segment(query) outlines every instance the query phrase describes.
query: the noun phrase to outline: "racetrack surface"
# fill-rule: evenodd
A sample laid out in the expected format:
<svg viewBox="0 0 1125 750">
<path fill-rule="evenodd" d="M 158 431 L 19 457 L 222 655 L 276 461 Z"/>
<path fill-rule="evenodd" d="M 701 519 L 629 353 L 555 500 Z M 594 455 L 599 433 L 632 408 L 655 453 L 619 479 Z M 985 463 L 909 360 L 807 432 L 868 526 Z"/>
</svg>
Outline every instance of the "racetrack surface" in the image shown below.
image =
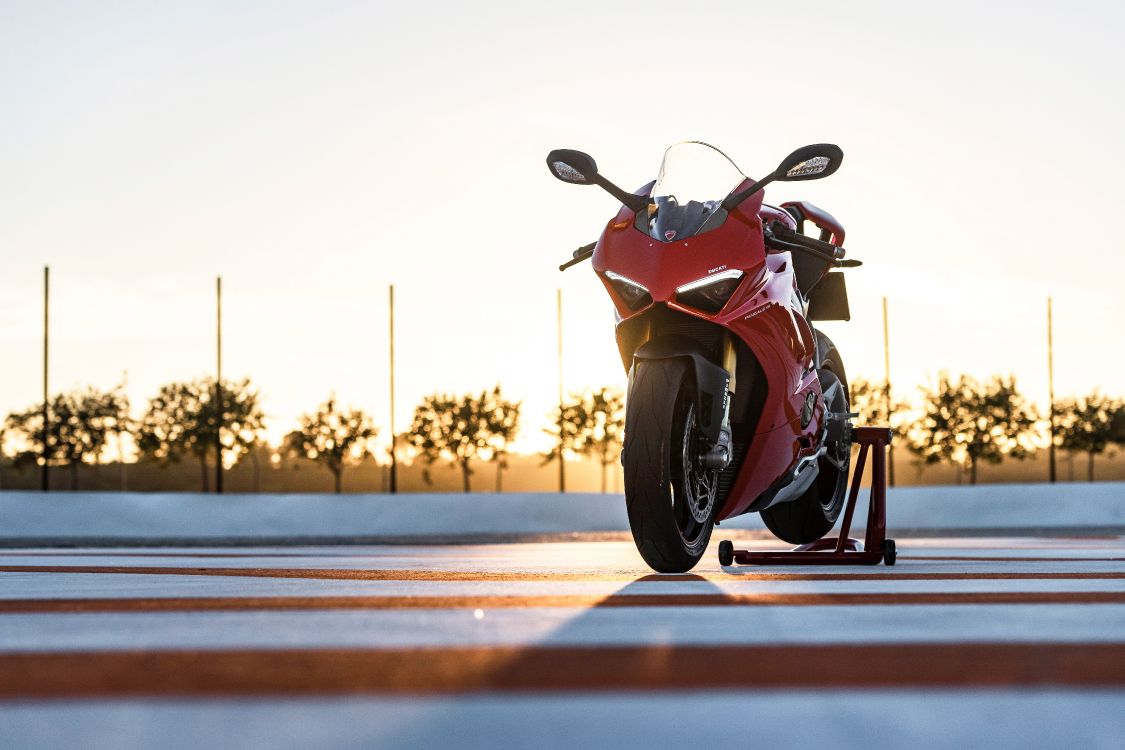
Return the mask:
<svg viewBox="0 0 1125 750">
<path fill-rule="evenodd" d="M 987 747 L 1067 746 L 1121 748 L 1125 741 L 1125 537 L 900 539 L 897 566 L 719 568 L 713 549 L 692 574 L 657 576 L 644 568 L 630 542 L 430 546 L 230 548 L 29 549 L 0 551 L 0 731 L 5 747 L 567 747 L 770 746 L 829 742 L 846 746 Z"/>
</svg>

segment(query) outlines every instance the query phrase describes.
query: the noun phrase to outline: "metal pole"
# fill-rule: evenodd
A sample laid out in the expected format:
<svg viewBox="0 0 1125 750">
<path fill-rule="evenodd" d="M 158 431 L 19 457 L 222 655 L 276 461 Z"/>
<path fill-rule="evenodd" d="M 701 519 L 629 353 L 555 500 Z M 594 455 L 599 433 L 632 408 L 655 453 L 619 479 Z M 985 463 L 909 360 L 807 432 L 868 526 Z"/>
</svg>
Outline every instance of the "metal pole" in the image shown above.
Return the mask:
<svg viewBox="0 0 1125 750">
<path fill-rule="evenodd" d="M 559 416 L 558 475 L 559 492 L 563 494 L 566 490 L 565 479 L 565 467 L 563 447 L 563 395 L 564 391 L 563 382 L 563 314 L 562 291 L 560 287 L 557 291 L 557 326 L 558 370 L 558 396 Z"/>
<path fill-rule="evenodd" d="M 395 421 L 395 321 L 394 286 L 392 283 L 389 287 L 389 366 L 390 426 L 391 442 L 390 455 L 391 463 L 390 468 L 389 489 L 390 493 L 395 494 L 398 488 L 397 479 L 397 461 Z"/>
<path fill-rule="evenodd" d="M 1049 480 L 1052 484 L 1057 481 L 1056 464 L 1055 437 L 1055 407 L 1053 369 L 1053 320 L 1052 299 L 1049 295 L 1047 299 L 1047 339 L 1048 363 L 1049 411 L 1049 431 L 1050 441 L 1048 449 L 1049 467 Z"/>
<path fill-rule="evenodd" d="M 43 279 L 43 347 L 42 380 L 43 410 L 41 486 L 41 490 L 46 492 L 49 488 L 48 445 L 50 432 L 49 421 L 49 397 L 48 390 L 49 358 L 49 267 L 45 265 Z"/>
<path fill-rule="evenodd" d="M 127 471 L 123 446 L 123 431 L 119 422 L 117 434 L 119 469 L 119 475 L 120 491 L 127 491 Z M 128 377 L 127 369 L 123 373 L 121 389 L 122 395 L 126 392 Z"/>
<path fill-rule="evenodd" d="M 889 429 L 892 413 L 892 391 L 890 375 L 889 340 L 888 309 L 887 297 L 882 297 L 884 354 L 885 376 L 885 403 Z M 888 482 L 891 487 L 895 487 L 894 458 L 894 448 L 893 442 L 888 445 L 887 452 L 887 460 Z"/>
<path fill-rule="evenodd" d="M 216 278 L 216 381 L 215 394 L 217 410 L 217 426 L 215 438 L 216 457 L 215 484 L 217 494 L 223 494 L 223 451 L 221 439 L 221 432 L 225 419 L 222 380 L 222 282 L 221 276 Z"/>
</svg>

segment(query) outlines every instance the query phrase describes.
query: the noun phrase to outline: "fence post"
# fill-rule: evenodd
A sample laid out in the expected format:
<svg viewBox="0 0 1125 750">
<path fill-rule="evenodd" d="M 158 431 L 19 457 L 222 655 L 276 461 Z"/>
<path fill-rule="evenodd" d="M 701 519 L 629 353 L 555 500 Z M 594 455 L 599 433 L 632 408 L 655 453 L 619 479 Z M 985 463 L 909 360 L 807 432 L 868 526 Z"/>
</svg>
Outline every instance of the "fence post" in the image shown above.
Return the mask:
<svg viewBox="0 0 1125 750">
<path fill-rule="evenodd" d="M 1049 433 L 1050 441 L 1048 449 L 1049 467 L 1049 482 L 1053 483 L 1057 481 L 1055 442 L 1055 429 L 1056 425 L 1055 416 L 1053 369 L 1053 320 L 1052 299 L 1049 295 L 1047 299 L 1047 342 L 1048 364 L 1049 410 Z"/>
<path fill-rule="evenodd" d="M 48 446 L 50 433 L 49 400 L 49 382 L 48 378 L 49 370 L 49 266 L 44 266 L 43 273 L 43 346 L 42 369 L 42 394 L 43 398 L 42 415 L 43 420 L 42 433 L 42 443 L 41 490 L 45 492 L 49 490 L 49 450 Z"/>
<path fill-rule="evenodd" d="M 395 312 L 394 286 L 392 283 L 389 287 L 389 389 L 390 405 L 389 414 L 391 445 L 390 452 L 389 490 L 392 495 L 398 492 L 397 472 L 397 443 L 395 427 Z"/>
<path fill-rule="evenodd" d="M 222 384 L 222 281 L 220 275 L 216 280 L 216 384 L 215 391 L 218 422 L 216 432 L 216 467 L 215 482 L 217 494 L 223 494 L 223 452 L 221 438 L 221 433 L 225 420 Z"/>
</svg>

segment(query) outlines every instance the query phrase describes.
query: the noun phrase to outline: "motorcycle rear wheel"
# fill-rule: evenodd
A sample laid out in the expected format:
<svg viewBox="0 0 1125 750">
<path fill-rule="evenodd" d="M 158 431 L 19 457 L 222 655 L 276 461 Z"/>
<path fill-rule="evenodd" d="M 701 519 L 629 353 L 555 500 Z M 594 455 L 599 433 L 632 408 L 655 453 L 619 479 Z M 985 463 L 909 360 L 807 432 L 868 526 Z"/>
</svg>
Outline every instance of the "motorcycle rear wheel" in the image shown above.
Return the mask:
<svg viewBox="0 0 1125 750">
<path fill-rule="evenodd" d="M 826 455 L 819 459 L 819 476 L 804 493 L 792 501 L 783 502 L 761 511 L 762 520 L 773 534 L 784 541 L 793 544 L 806 544 L 821 539 L 832 529 L 844 504 L 848 488 L 850 461 L 850 444 L 828 445 Z M 834 402 L 825 404 L 828 410 L 836 412 L 848 412 L 850 400 L 846 377 L 840 355 L 834 347 L 829 347 L 822 360 L 822 367 L 817 371 L 823 391 L 827 392 L 837 381 L 841 387 L 835 391 Z"/>
<path fill-rule="evenodd" d="M 700 433 L 696 414 L 694 377 L 691 367 L 684 360 L 673 359 L 636 362 L 626 406 L 626 422 L 623 457 L 627 511 L 633 538 L 642 557 L 655 571 L 663 573 L 685 572 L 694 567 L 706 550 L 713 529 L 718 472 L 704 468 L 701 459 L 704 443 Z"/>
</svg>

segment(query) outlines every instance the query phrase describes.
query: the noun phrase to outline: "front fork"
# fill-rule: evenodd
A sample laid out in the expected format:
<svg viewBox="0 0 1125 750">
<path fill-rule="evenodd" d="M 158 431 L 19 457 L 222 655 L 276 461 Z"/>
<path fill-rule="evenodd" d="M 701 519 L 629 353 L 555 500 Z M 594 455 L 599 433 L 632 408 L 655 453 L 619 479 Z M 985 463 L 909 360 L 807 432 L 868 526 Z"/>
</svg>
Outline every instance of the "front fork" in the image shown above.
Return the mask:
<svg viewBox="0 0 1125 750">
<path fill-rule="evenodd" d="M 732 334 L 728 331 L 724 333 L 723 346 L 722 365 L 728 375 L 728 391 L 725 399 L 723 419 L 718 441 L 708 451 L 703 457 L 703 465 L 709 469 L 724 469 L 729 465 L 732 458 L 732 431 L 730 423 L 730 410 L 736 388 L 737 350 Z"/>
</svg>

